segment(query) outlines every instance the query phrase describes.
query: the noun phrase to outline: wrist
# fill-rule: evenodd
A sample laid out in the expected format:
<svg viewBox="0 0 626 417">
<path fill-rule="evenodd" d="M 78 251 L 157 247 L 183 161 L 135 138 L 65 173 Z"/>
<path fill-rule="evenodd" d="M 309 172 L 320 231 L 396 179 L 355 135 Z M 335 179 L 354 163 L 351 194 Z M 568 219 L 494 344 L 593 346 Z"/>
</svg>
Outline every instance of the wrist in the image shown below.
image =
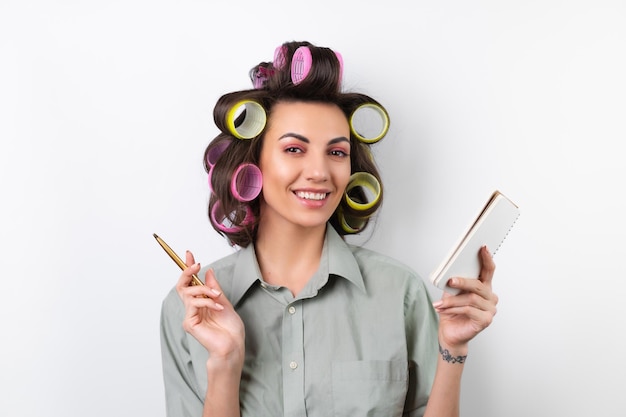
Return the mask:
<svg viewBox="0 0 626 417">
<path fill-rule="evenodd" d="M 448 347 L 439 343 L 439 351 L 442 360 L 448 363 L 453 364 L 464 364 L 467 358 L 468 351 L 467 346 L 461 347 L 448 348 Z"/>
<path fill-rule="evenodd" d="M 206 363 L 207 371 L 212 372 L 216 372 L 241 371 L 243 368 L 244 357 L 245 355 L 243 349 L 237 349 L 226 355 L 213 355 L 209 354 L 209 357 Z"/>
<path fill-rule="evenodd" d="M 227 378 L 234 377 L 239 378 L 243 370 L 243 362 L 218 360 L 214 359 L 209 359 L 206 363 L 206 367 L 207 373 L 210 377 L 209 379 L 215 380 L 226 377 Z"/>
</svg>

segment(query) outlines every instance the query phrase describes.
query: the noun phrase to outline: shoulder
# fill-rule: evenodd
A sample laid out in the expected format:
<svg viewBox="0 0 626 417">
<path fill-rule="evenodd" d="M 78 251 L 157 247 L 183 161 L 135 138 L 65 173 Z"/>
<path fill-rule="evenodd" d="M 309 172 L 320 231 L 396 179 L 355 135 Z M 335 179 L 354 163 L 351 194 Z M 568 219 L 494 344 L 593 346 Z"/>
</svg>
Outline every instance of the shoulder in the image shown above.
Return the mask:
<svg viewBox="0 0 626 417">
<path fill-rule="evenodd" d="M 235 252 L 209 264 L 206 266 L 202 267 L 198 274 L 198 278 L 203 282 L 205 282 L 205 274 L 209 269 L 213 269 L 221 285 L 232 280 L 234 268 L 236 264 L 239 252 Z M 163 300 L 163 310 L 172 313 L 179 315 L 184 315 L 184 307 L 175 287 L 173 287 L 168 293 Z"/>
<path fill-rule="evenodd" d="M 204 282 L 204 273 L 209 269 L 213 269 L 217 276 L 219 276 L 220 272 L 227 273 L 235 268 L 239 257 L 241 253 L 241 249 L 235 252 L 217 260 L 202 268 L 201 271 L 202 275 L 202 279 Z"/>
<path fill-rule="evenodd" d="M 358 265 L 365 284 L 370 287 L 379 285 L 398 288 L 399 287 L 412 292 L 422 292 L 427 290 L 423 279 L 413 268 L 393 257 L 371 249 L 354 245 L 348 245 Z"/>
<path fill-rule="evenodd" d="M 356 261 L 363 271 L 380 270 L 385 270 L 392 271 L 399 274 L 419 278 L 418 274 L 408 265 L 390 256 L 371 249 L 355 245 L 348 245 Z"/>
</svg>

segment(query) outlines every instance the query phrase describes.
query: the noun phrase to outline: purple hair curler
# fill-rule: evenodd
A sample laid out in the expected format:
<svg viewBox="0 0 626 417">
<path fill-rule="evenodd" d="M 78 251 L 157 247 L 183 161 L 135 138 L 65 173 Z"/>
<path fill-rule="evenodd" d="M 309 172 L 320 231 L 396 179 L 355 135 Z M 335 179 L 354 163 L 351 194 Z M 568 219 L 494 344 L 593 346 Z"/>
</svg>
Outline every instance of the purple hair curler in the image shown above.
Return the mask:
<svg viewBox="0 0 626 417">
<path fill-rule="evenodd" d="M 244 226 L 233 226 L 233 217 L 237 215 L 235 211 L 227 215 L 222 209 L 220 201 L 216 201 L 211 211 L 211 219 L 213 224 L 220 230 L 227 233 L 235 233 L 242 230 Z M 245 226 L 254 222 L 254 216 L 250 207 L 246 205 L 242 207 L 245 211 L 245 217 L 242 223 Z"/>
<path fill-rule="evenodd" d="M 219 158 L 226 149 L 230 144 L 232 140 L 221 140 L 218 144 L 214 146 L 207 152 L 206 160 L 208 167 L 213 167 Z"/>
<path fill-rule="evenodd" d="M 212 177 L 213 167 L 212 165 L 209 169 L 208 176 L 208 183 L 211 194 L 212 192 L 213 194 L 214 190 L 212 186 Z"/>
<path fill-rule="evenodd" d="M 249 163 L 245 163 L 238 166 L 231 180 L 231 191 L 234 197 L 238 200 L 244 202 L 250 201 L 256 198 L 260 193 L 262 186 L 262 174 L 260 170 L 256 165 Z"/>
<path fill-rule="evenodd" d="M 280 70 L 285 65 L 286 61 L 285 55 L 287 48 L 283 45 L 279 45 L 281 46 L 276 47 L 274 54 L 273 63 L 273 67 Z"/>
<path fill-rule="evenodd" d="M 232 140 L 223 140 L 211 148 L 207 153 L 206 158 L 206 162 L 209 168 L 208 175 L 208 183 L 210 191 L 213 192 L 212 181 L 212 174 L 213 168 L 219 158 L 230 144 Z"/>
<path fill-rule="evenodd" d="M 309 48 L 305 46 L 297 48 L 292 58 L 291 69 L 291 76 L 293 84 L 298 84 L 304 80 L 310 71 L 313 63 L 311 53 Z M 343 60 L 341 54 L 334 52 L 340 64 L 340 72 L 339 79 L 341 80 L 343 73 Z"/>
</svg>

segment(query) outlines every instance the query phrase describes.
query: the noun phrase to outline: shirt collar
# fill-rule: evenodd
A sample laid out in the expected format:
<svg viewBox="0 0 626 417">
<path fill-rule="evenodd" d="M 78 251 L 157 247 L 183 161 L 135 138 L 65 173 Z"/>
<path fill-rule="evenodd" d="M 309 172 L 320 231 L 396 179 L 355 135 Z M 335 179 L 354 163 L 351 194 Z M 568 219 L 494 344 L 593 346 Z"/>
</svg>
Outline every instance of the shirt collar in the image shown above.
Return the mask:
<svg viewBox="0 0 626 417">
<path fill-rule="evenodd" d="M 255 253 L 254 244 L 250 244 L 245 248 L 240 249 L 238 255 L 235 265 L 232 282 L 232 290 L 229 296 L 232 305 L 235 306 L 239 303 L 245 294 L 254 283 L 261 281 L 261 275 Z"/>
<path fill-rule="evenodd" d="M 363 278 L 360 269 L 349 244 L 345 242 L 341 236 L 337 233 L 333 227 L 329 225 L 326 232 L 325 249 L 323 250 L 327 250 L 328 260 L 328 271 L 329 275 L 335 275 L 346 279 L 355 285 L 360 289 L 365 292 L 365 287 Z"/>
<path fill-rule="evenodd" d="M 365 285 L 357 262 L 350 247 L 339 235 L 332 226 L 328 225 L 326 230 L 326 234 L 320 264 L 320 269 L 315 275 L 323 274 L 320 284 L 320 287 L 327 283 L 329 276 L 336 276 L 341 277 L 349 281 L 365 292 Z M 257 282 L 262 282 L 260 270 L 256 257 L 254 245 L 250 244 L 245 248 L 240 249 L 235 265 L 232 286 L 232 290 L 230 294 L 230 301 L 235 306 L 239 303 L 249 289 Z M 324 269 L 328 270 L 324 275 Z"/>
</svg>

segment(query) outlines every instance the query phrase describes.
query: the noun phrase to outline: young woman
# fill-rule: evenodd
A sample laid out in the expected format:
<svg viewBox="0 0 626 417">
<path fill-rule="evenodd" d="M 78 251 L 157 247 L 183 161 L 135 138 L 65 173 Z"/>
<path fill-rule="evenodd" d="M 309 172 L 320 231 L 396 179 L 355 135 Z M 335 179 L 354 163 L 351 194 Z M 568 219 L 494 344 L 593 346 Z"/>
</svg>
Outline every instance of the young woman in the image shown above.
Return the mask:
<svg viewBox="0 0 626 417">
<path fill-rule="evenodd" d="M 385 135 L 389 119 L 383 106 L 367 95 L 341 91 L 342 58 L 339 53 L 304 42 L 287 42 L 276 49 L 273 62 L 263 62 L 250 71 L 255 88 L 223 95 L 213 111 L 220 133 L 207 147 L 204 160 L 212 193 L 208 210 L 212 226 L 239 250 L 203 269 L 187 251 L 187 268 L 163 303 L 161 329 L 167 416 L 312 416 L 458 416 L 461 378 L 469 341 L 490 324 L 496 311 L 497 297 L 490 288 L 495 266 L 486 247 L 481 249 L 481 279 L 454 278 L 449 284 L 462 292 L 432 303 L 424 283 L 410 268 L 384 255 L 346 243 L 342 236 L 362 231 L 382 203 L 383 186 L 369 147 Z M 356 124 L 362 113 L 381 120 L 374 134 L 365 134 Z M 194 273 L 204 278 L 205 285 L 191 285 Z"/>
</svg>

